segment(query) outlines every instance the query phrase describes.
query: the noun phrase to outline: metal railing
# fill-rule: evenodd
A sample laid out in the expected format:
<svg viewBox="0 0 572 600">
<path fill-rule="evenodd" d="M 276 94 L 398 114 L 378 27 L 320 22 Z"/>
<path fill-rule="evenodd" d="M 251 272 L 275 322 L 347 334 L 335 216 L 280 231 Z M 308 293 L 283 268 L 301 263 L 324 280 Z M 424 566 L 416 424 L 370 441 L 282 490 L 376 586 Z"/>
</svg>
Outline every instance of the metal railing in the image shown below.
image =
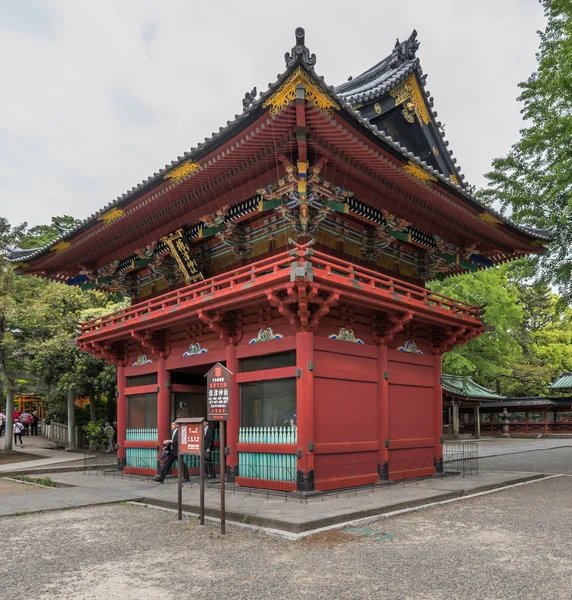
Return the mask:
<svg viewBox="0 0 572 600">
<path fill-rule="evenodd" d="M 467 475 L 478 475 L 479 471 L 478 452 L 478 443 L 472 442 L 453 442 L 443 444 L 443 471 L 464 476 Z"/>
<path fill-rule="evenodd" d="M 181 288 L 117 312 L 82 323 L 80 337 L 103 329 L 126 325 L 131 321 L 144 317 L 148 318 L 154 313 L 160 316 L 178 306 L 188 308 L 202 303 L 205 295 L 231 293 L 243 289 L 244 284 L 264 283 L 267 278 L 276 281 L 282 273 L 284 280 L 289 280 L 291 267 L 306 262 L 314 268 L 314 279 L 321 278 L 330 281 L 336 280 L 343 285 L 361 285 L 364 291 L 373 293 L 388 300 L 402 300 L 413 306 L 472 319 L 479 321 L 480 308 L 436 293 L 431 290 L 402 281 L 317 251 L 312 252 L 305 257 L 303 247 L 299 246 L 294 250 L 278 254 L 214 277 Z"/>
<path fill-rule="evenodd" d="M 281 444 L 295 444 L 297 441 L 297 429 L 293 427 L 239 427 L 239 443 Z"/>
</svg>

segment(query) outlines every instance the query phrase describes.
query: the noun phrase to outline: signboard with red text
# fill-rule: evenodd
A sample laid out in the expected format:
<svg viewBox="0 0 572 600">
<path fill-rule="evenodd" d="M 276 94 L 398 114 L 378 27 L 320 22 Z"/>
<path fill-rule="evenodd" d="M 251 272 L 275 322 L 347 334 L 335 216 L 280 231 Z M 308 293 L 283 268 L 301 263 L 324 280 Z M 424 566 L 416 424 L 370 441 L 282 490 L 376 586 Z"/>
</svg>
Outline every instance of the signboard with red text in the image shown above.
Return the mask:
<svg viewBox="0 0 572 600">
<path fill-rule="evenodd" d="M 218 362 L 207 374 L 207 395 L 208 419 L 215 421 L 225 421 L 229 420 L 229 407 L 231 384 L 231 372 Z"/>
</svg>

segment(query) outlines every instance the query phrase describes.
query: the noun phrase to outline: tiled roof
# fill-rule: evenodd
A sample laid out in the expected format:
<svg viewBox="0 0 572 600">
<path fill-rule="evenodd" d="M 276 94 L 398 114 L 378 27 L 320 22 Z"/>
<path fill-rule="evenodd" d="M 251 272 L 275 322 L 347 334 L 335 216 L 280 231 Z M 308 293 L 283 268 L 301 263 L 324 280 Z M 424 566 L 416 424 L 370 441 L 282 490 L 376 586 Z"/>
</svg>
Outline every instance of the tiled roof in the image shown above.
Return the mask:
<svg viewBox="0 0 572 600">
<path fill-rule="evenodd" d="M 297 67 L 301 66 L 358 122 L 378 138 L 401 154 L 405 159 L 416 163 L 439 179 L 443 183 L 461 193 L 469 203 L 495 216 L 500 222 L 527 235 L 548 241 L 552 238 L 549 230 L 538 230 L 528 227 L 521 227 L 512 223 L 499 213 L 484 205 L 460 185 L 453 182 L 409 151 L 402 145 L 384 132 L 373 125 L 352 107 L 352 103 L 344 96 L 346 88 L 342 85 L 335 88 L 326 84 L 323 77 L 318 75 L 314 70 L 315 56 L 311 55 L 304 43 L 304 29 L 296 28 L 297 43 L 301 34 L 302 46 L 298 43 L 286 57 L 287 69 L 253 102 L 244 111 L 208 137 L 152 175 L 109 203 L 104 207 L 84 220 L 75 228 L 65 232 L 45 246 L 28 250 L 11 250 L 6 258 L 11 262 L 22 262 L 31 260 L 45 253 L 59 242 L 70 239 L 97 222 L 100 216 L 114 208 L 120 208 L 128 204 L 138 195 L 145 193 L 164 180 L 164 175 L 184 162 L 190 160 L 197 161 L 214 149 L 224 136 L 236 128 L 262 107 L 265 100 L 271 96 Z M 412 65 L 418 66 L 418 60 L 406 58 L 418 47 L 415 30 L 408 40 L 398 43 L 389 57 L 362 75 L 375 78 L 378 71 L 382 71 L 385 63 L 390 67 L 392 58 L 397 57 L 401 62 L 390 79 L 395 82 L 398 74 L 401 79 Z M 363 77 L 362 83 L 366 81 L 368 77 Z M 404 64 L 410 65 L 402 70 Z M 388 78 L 385 84 L 390 85 Z"/>
<path fill-rule="evenodd" d="M 443 391 L 450 394 L 461 397 L 473 399 L 494 401 L 503 399 L 504 397 L 499 395 L 475 382 L 469 376 L 460 376 L 443 374 L 441 380 Z"/>
<path fill-rule="evenodd" d="M 555 381 L 549 386 L 549 389 L 557 390 L 572 389 L 572 372 L 565 372 L 555 379 Z"/>
</svg>

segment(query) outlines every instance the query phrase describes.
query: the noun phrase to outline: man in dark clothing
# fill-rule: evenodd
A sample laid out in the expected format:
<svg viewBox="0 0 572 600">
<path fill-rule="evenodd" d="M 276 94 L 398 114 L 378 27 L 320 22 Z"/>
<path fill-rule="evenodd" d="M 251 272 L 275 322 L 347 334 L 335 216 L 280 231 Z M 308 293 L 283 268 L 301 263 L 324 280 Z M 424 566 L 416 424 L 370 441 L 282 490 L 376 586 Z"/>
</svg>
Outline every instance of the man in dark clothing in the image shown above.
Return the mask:
<svg viewBox="0 0 572 600">
<path fill-rule="evenodd" d="M 215 479 L 215 466 L 213 461 L 213 457 L 215 436 L 215 431 L 212 423 L 205 421 L 204 424 L 204 432 L 203 430 L 204 440 L 205 466 L 205 474 L 208 479 Z"/>
<path fill-rule="evenodd" d="M 158 482 L 163 483 L 165 478 L 174 462 L 178 460 L 179 454 L 178 431 L 178 425 L 174 420 L 172 423 L 172 434 L 170 442 L 170 446 L 167 457 L 161 469 L 160 474 L 153 479 Z M 184 481 L 189 481 L 188 469 L 184 463 L 184 461 L 180 461 L 183 466 L 183 475 Z M 178 468 L 181 468 L 180 463 Z"/>
<path fill-rule="evenodd" d="M 30 435 L 34 436 L 38 436 L 38 425 L 39 419 L 37 413 L 37 411 L 33 411 L 32 414 L 32 418 L 30 428 L 31 431 Z"/>
</svg>

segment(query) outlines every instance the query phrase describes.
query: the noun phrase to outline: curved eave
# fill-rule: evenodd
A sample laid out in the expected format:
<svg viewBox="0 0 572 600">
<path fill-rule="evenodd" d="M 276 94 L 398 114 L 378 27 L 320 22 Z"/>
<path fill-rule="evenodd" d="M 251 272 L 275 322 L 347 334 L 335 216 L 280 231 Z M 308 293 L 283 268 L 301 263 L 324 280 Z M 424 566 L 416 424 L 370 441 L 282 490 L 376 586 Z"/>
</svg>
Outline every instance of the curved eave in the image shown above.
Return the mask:
<svg viewBox="0 0 572 600">
<path fill-rule="evenodd" d="M 259 96 L 252 106 L 245 110 L 239 115 L 235 115 L 234 121 L 228 121 L 226 126 L 220 128 L 218 133 L 213 133 L 187 152 L 129 190 L 83 221 L 75 228 L 59 236 L 48 244 L 39 248 L 27 250 L 13 250 L 6 257 L 9 262 L 18 263 L 34 261 L 42 258 L 47 255 L 50 250 L 60 242 L 69 242 L 78 236 L 88 231 L 99 223 L 102 216 L 110 210 L 119 209 L 124 209 L 143 196 L 159 189 L 164 184 L 170 184 L 165 179 L 165 175 L 175 168 L 186 162 L 199 162 L 236 135 L 241 128 L 245 128 L 258 119 L 269 110 L 261 108 L 264 101 L 273 94 L 299 65 L 295 64 L 284 71 L 274 84 L 270 84 L 267 90 Z M 321 77 L 321 86 L 327 89 Z"/>
<path fill-rule="evenodd" d="M 553 237 L 545 230 L 538 230 L 528 227 L 519 226 L 511 222 L 496 211 L 487 207 L 460 185 L 453 182 L 410 151 L 405 147 L 388 135 L 374 126 L 346 101 L 342 98 L 335 96 L 342 106 L 341 111 L 348 118 L 357 122 L 371 135 L 378 140 L 386 144 L 396 158 L 405 159 L 404 165 L 410 161 L 437 178 L 440 188 L 453 193 L 456 199 L 460 200 L 467 206 L 473 209 L 480 214 L 486 213 L 491 215 L 510 231 L 519 236 L 536 240 L 550 241 Z"/>
</svg>

